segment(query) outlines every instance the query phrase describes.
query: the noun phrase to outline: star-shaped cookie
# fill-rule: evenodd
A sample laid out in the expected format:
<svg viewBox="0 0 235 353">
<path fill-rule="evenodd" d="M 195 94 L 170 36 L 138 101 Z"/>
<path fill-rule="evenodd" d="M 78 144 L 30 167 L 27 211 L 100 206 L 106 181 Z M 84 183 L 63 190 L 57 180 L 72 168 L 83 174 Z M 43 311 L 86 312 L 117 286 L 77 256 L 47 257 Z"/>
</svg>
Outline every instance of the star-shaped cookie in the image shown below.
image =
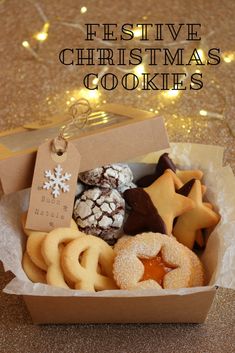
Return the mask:
<svg viewBox="0 0 235 353">
<path fill-rule="evenodd" d="M 142 187 L 147 187 L 149 186 L 157 179 L 162 175 L 163 175 L 166 170 L 170 170 L 175 173 L 181 181 L 183 185 L 192 179 L 197 179 L 201 180 L 203 176 L 203 172 L 200 170 L 180 170 L 176 168 L 176 166 L 169 156 L 168 153 L 165 153 L 160 156 L 159 160 L 156 165 L 155 171 L 153 174 L 144 176 L 142 177 L 136 182 L 137 186 Z"/>
<path fill-rule="evenodd" d="M 149 196 L 143 189 L 139 188 L 134 189 L 129 189 L 124 192 L 124 198 L 131 208 L 131 210 L 125 223 L 123 229 L 125 233 L 130 235 L 134 235 L 145 232 L 153 232 L 166 234 L 166 228 L 164 223 L 153 204 Z"/>
<path fill-rule="evenodd" d="M 156 167 L 154 173 L 149 175 L 144 176 L 138 180 L 136 181 L 137 186 L 142 187 L 146 187 L 150 185 L 157 179 L 162 175 L 164 174 L 165 170 L 169 169 L 173 171 L 175 174 L 176 170 L 176 167 L 172 160 L 169 158 L 168 153 L 165 153 L 161 155 L 156 165 Z"/>
<path fill-rule="evenodd" d="M 203 172 L 200 170 L 178 170 L 177 168 L 176 173 L 176 174 L 178 177 L 182 182 L 184 184 L 191 180 L 192 179 L 196 179 L 201 180 L 203 176 Z"/>
<path fill-rule="evenodd" d="M 195 202 L 195 207 L 178 218 L 173 230 L 173 234 L 177 239 L 178 241 L 182 243 L 189 248 L 192 249 L 194 244 L 197 233 L 197 230 L 206 228 L 214 226 L 219 222 L 220 216 L 215 212 L 206 204 L 203 203 L 202 198 L 202 191 L 201 184 L 199 180 L 195 180 L 190 192 L 189 191 L 188 198 Z"/>
<path fill-rule="evenodd" d="M 170 173 L 166 172 L 147 188 L 144 188 L 144 190 L 149 196 L 154 206 L 163 220 L 166 226 L 166 232 L 169 236 L 171 234 L 173 225 L 174 218 L 179 216 L 186 212 L 191 210 L 195 207 L 194 201 L 189 198 L 176 193 L 175 188 L 175 183 L 174 179 Z"/>
</svg>

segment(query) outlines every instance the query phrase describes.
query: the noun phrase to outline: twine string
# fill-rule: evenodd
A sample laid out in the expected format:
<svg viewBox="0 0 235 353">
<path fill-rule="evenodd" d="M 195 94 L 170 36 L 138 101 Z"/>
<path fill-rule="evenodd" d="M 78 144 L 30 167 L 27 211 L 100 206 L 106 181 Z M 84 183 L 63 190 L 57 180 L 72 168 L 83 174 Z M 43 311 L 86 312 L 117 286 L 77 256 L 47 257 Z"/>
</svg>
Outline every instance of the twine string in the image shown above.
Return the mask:
<svg viewBox="0 0 235 353">
<path fill-rule="evenodd" d="M 69 121 L 60 128 L 58 136 L 53 139 L 51 144 L 52 152 L 56 153 L 58 155 L 62 155 L 67 151 L 68 145 L 67 134 L 69 130 L 73 127 L 77 128 L 77 129 L 81 130 L 86 126 L 88 119 L 89 115 L 90 115 L 92 110 L 90 104 L 88 100 L 84 98 L 81 98 L 69 107 L 69 114 L 71 117 Z"/>
</svg>

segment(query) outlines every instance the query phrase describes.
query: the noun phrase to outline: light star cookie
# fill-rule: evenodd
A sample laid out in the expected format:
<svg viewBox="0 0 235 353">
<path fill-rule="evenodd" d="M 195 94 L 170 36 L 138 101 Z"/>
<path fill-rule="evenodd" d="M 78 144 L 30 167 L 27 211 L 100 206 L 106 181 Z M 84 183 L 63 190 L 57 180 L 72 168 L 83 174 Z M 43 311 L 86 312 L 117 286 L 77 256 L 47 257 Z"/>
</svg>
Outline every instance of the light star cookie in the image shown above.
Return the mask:
<svg viewBox="0 0 235 353">
<path fill-rule="evenodd" d="M 153 184 L 143 190 L 149 195 L 154 206 L 163 220 L 166 226 L 166 232 L 169 236 L 171 234 L 173 225 L 174 218 L 179 216 L 188 211 L 194 208 L 195 205 L 193 200 L 178 194 L 175 191 L 175 180 L 169 172 L 165 173 L 153 183 Z"/>
<path fill-rule="evenodd" d="M 202 202 L 202 191 L 201 184 L 199 180 L 195 180 L 195 181 L 188 196 L 195 204 L 195 207 L 179 217 L 175 225 L 173 230 L 173 234 L 177 239 L 180 242 L 186 246 L 190 249 L 192 249 L 194 244 L 198 229 L 208 228 L 216 225 L 220 221 L 220 216 L 206 205 Z"/>
<path fill-rule="evenodd" d="M 176 166 L 169 156 L 168 153 L 163 153 L 160 157 L 156 165 L 155 171 L 153 174 L 144 176 L 142 177 L 136 182 L 138 187 L 147 187 L 149 186 L 162 175 L 164 174 L 166 170 L 171 170 L 180 180 L 182 184 L 182 185 L 186 183 L 193 178 L 201 180 L 203 176 L 203 172 L 200 170 L 180 170 L 176 168 Z"/>
</svg>

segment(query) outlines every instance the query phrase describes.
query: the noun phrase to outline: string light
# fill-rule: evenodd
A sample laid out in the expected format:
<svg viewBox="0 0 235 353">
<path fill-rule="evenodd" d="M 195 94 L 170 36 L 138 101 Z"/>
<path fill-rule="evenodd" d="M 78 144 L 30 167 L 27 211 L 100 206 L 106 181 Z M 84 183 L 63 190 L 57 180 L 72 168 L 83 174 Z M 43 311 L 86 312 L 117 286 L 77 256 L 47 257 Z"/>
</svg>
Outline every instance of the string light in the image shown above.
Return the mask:
<svg viewBox="0 0 235 353">
<path fill-rule="evenodd" d="M 200 110 L 199 113 L 201 116 L 207 116 L 208 114 L 206 110 Z"/>
<path fill-rule="evenodd" d="M 203 61 L 205 60 L 205 55 L 204 51 L 200 48 L 198 49 L 197 50 L 198 54 L 202 62 Z"/>
<path fill-rule="evenodd" d="M 99 82 L 99 80 L 96 76 L 92 81 L 92 84 L 95 85 Z"/>
<path fill-rule="evenodd" d="M 81 14 L 83 14 L 87 12 L 87 7 L 83 6 L 83 8 L 82 6 L 80 10 Z"/>
<path fill-rule="evenodd" d="M 200 110 L 199 113 L 201 116 L 211 118 L 218 120 L 224 120 L 224 115 L 219 113 L 208 111 L 204 110 Z"/>
<path fill-rule="evenodd" d="M 144 64 L 139 64 L 141 65 L 136 66 L 134 70 L 134 72 L 136 75 L 136 76 L 140 77 L 142 74 L 143 73 L 145 72 L 145 68 Z"/>
<path fill-rule="evenodd" d="M 39 60 L 39 56 L 38 55 L 35 51 L 30 45 L 28 41 L 27 42 L 26 40 L 22 42 L 22 46 L 34 57 L 38 60 Z"/>
<path fill-rule="evenodd" d="M 138 29 L 133 30 L 134 36 L 136 38 L 138 38 L 142 36 L 142 30 L 140 28 L 136 28 Z"/>
<path fill-rule="evenodd" d="M 30 46 L 28 41 L 24 41 L 23 40 L 22 45 L 24 48 L 29 48 Z"/>
<path fill-rule="evenodd" d="M 169 91 L 162 92 L 162 96 L 169 99 L 173 99 L 179 96 L 180 95 L 180 91 L 178 90 L 167 90 Z"/>
<path fill-rule="evenodd" d="M 230 62 L 234 61 L 235 57 L 235 53 L 233 52 L 226 52 L 222 54 L 222 59 L 223 59 L 225 63 L 232 63 Z"/>
<path fill-rule="evenodd" d="M 40 47 L 39 43 L 42 43 L 47 40 L 50 27 L 50 24 L 48 19 L 39 5 L 35 2 L 34 4 L 44 24 L 41 30 L 33 35 L 32 38 L 39 42 L 33 47 L 30 45 L 31 41 L 24 40 L 21 45 L 34 57 L 38 60 L 41 60 L 38 54 Z M 94 103 L 99 101 L 101 95 L 99 90 L 87 90 L 86 88 L 82 88 L 74 91 L 65 91 L 68 95 L 66 103 L 68 106 L 77 99 L 83 97 Z M 162 108 L 164 108 L 166 103 L 164 99 L 160 99 L 163 97 L 173 104 L 175 99 L 181 96 L 182 91 L 176 89 L 172 89 L 167 91 L 162 91 L 159 96 L 159 105 L 160 113 Z M 128 69 L 117 67 L 117 70 L 124 72 L 133 72 L 139 79 L 146 70 L 145 63 L 146 61 L 144 56 L 143 59 L 143 63 L 134 68 Z M 223 120 L 225 115 L 222 114 L 201 109 L 199 111 L 199 115 L 208 119 Z M 221 59 L 226 63 L 232 63 L 235 59 L 235 51 L 228 51 L 221 54 Z M 85 33 L 82 23 L 74 23 L 60 22 L 60 23 L 69 27 L 77 28 Z M 110 69 L 107 65 L 100 73 L 99 71 L 99 77 L 95 77 L 92 81 L 93 86 L 97 85 L 103 74 Z M 171 43 L 165 43 L 158 44 L 164 46 L 175 46 L 183 44 L 188 45 L 188 42 L 184 41 L 175 41 Z M 196 50 L 202 62 L 205 62 L 206 58 L 205 51 L 201 48 Z M 134 38 L 140 38 L 142 35 L 142 29 L 136 27 L 133 31 Z M 86 6 L 82 6 L 80 9 L 80 14 L 85 14 L 88 10 Z M 104 42 L 98 38 L 94 39 L 105 45 L 110 46 L 110 42 Z M 147 43 L 141 43 L 145 46 L 153 45 L 151 41 Z M 159 110 L 154 110 L 154 108 L 150 108 L 149 110 L 158 114 Z M 202 73 L 197 68 L 196 73 Z M 206 48 L 203 44 L 201 41 L 201 47 Z M 148 16 L 144 16 L 143 19 L 146 20 Z M 210 33 L 205 36 L 210 37 Z M 102 103 L 107 103 L 104 99 Z M 140 94 L 136 97 L 141 98 Z M 142 90 L 138 87 L 138 91 Z M 111 46 L 115 46 L 113 43 Z"/>
<path fill-rule="evenodd" d="M 50 25 L 49 22 L 46 22 L 43 26 L 42 30 L 34 35 L 33 38 L 34 38 L 39 41 L 42 42 L 46 40 L 48 36 L 48 33 Z"/>
<path fill-rule="evenodd" d="M 66 91 L 66 94 L 70 95 L 70 97 L 67 97 L 66 105 L 70 105 L 72 101 L 73 102 L 81 98 L 84 98 L 94 103 L 97 103 L 101 95 L 98 90 L 89 90 L 85 88 L 81 88 L 81 89 L 74 90 L 70 92 L 71 91 Z"/>
<path fill-rule="evenodd" d="M 81 96 L 88 99 L 94 100 L 98 100 L 100 95 L 101 94 L 97 91 L 99 90 L 90 90 L 82 89 Z"/>
</svg>

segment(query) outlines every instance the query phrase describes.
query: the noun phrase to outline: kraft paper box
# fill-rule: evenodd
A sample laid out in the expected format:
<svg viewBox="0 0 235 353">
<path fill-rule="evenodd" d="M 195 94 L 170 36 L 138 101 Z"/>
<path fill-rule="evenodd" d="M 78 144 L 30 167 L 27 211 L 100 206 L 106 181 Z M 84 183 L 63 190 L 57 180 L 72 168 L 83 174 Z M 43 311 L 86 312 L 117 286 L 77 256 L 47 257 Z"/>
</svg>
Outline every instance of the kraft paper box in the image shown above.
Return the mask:
<svg viewBox="0 0 235 353">
<path fill-rule="evenodd" d="M 205 174 L 204 182 L 207 186 L 207 197 L 221 214 L 221 220 L 210 236 L 205 250 L 201 258 L 205 266 L 207 277 L 207 286 L 202 287 L 174 290 L 167 290 L 129 291 L 117 290 L 92 293 L 62 289 L 42 284 L 32 284 L 27 278 L 22 269 L 21 260 L 25 237 L 23 236 L 20 224 L 20 214 L 27 209 L 29 192 L 28 190 L 23 191 L 10 195 L 3 196 L 0 205 L 1 243 L 0 258 L 3 262 L 6 271 L 9 270 L 17 276 L 4 289 L 5 293 L 23 295 L 34 323 L 107 323 L 112 322 L 121 323 L 144 322 L 188 322 L 199 323 L 204 322 L 213 300 L 217 287 L 235 288 L 235 195 L 235 179 L 229 166 L 222 167 L 223 149 L 219 147 L 188 144 L 172 144 L 170 151 L 172 157 L 178 165 L 187 168 L 201 168 Z M 141 163 L 130 163 L 134 176 L 138 177 L 153 170 L 154 166 L 153 162 L 158 158 L 159 153 L 153 153 L 135 160 Z"/>
<path fill-rule="evenodd" d="M 90 114 L 88 122 L 84 129 L 80 130 L 75 127 L 70 131 L 69 136 L 78 150 L 81 156 L 80 172 L 109 163 L 118 162 L 161 149 L 167 148 L 169 144 L 167 135 L 162 117 L 157 117 L 152 113 L 124 106 L 113 104 L 107 104 Z M 37 147 L 46 140 L 55 138 L 59 134 L 59 129 L 66 121 L 61 122 L 57 117 L 55 122 L 49 122 L 42 129 L 35 123 L 13 131 L 9 134 L 4 133 L 0 138 L 0 180 L 3 193 L 8 194 L 31 186 Z M 66 119 L 63 116 L 61 120 Z"/>
<path fill-rule="evenodd" d="M 234 245 L 235 229 L 235 179 L 230 167 L 222 167 L 223 149 L 219 147 L 189 144 L 172 144 L 170 150 L 171 156 L 178 166 L 185 169 L 198 168 L 202 169 L 205 175 L 204 181 L 208 188 L 206 196 L 221 215 L 221 220 L 210 236 L 205 250 L 201 258 L 205 266 L 207 278 L 207 285 L 202 287 L 173 290 L 140 290 L 132 291 L 116 290 L 93 293 L 58 288 L 42 284 L 34 284 L 29 281 L 22 268 L 21 261 L 25 243 L 25 237 L 22 232 L 20 221 L 20 214 L 28 209 L 29 189 L 8 195 L 3 196 L 0 202 L 0 224 L 2 230 L 0 236 L 1 241 L 0 256 L 6 271 L 10 270 L 16 277 L 4 289 L 5 293 L 23 295 L 25 301 L 34 323 L 109 323 L 114 322 L 118 323 L 151 322 L 192 322 L 197 323 L 204 322 L 213 300 L 217 287 L 235 288 L 235 249 Z M 138 145 L 135 159 L 131 155 L 125 159 L 133 158 L 129 163 L 136 178 L 152 171 L 159 156 L 163 151 L 146 154 L 138 152 Z M 149 131 L 144 138 L 151 140 L 154 133 Z M 110 151 L 110 162 L 124 161 L 124 159 L 113 159 Z M 138 157 L 138 153 L 144 155 L 143 157 Z M 118 144 L 122 144 L 121 137 Z M 26 152 L 25 156 L 30 156 Z"/>
</svg>

